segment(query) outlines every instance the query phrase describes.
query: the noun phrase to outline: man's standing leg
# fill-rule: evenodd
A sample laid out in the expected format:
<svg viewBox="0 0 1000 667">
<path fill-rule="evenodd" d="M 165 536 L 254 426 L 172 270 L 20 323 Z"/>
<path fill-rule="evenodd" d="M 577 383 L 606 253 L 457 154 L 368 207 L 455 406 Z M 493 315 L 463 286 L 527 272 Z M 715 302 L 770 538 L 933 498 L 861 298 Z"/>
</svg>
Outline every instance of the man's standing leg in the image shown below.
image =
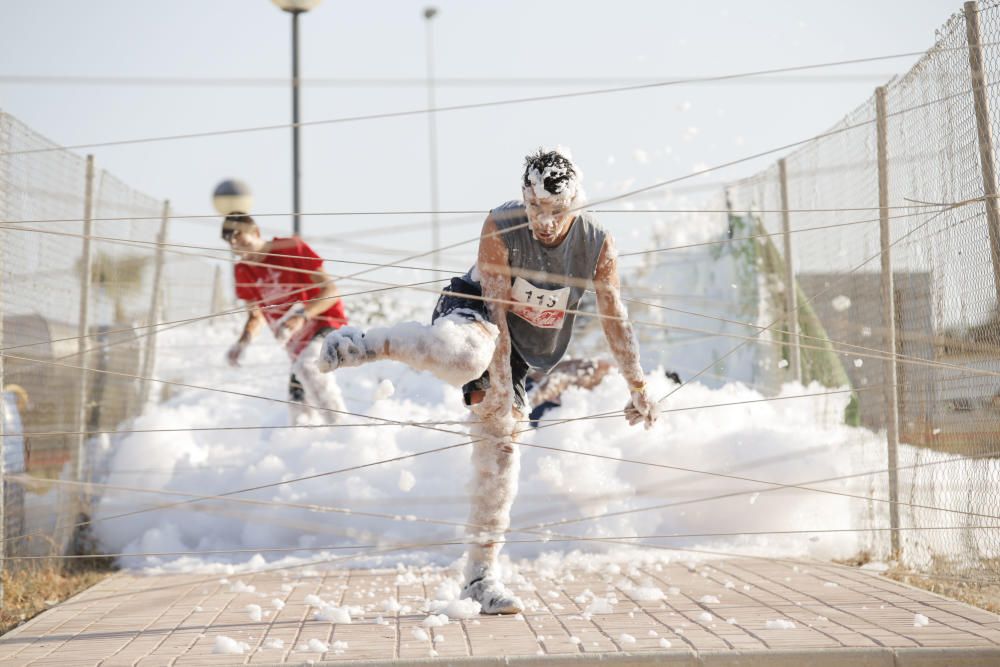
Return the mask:
<svg viewBox="0 0 1000 667">
<path fill-rule="evenodd" d="M 302 388 L 303 400 L 306 405 L 313 406 L 310 415 L 320 423 L 333 424 L 338 422 L 346 409 L 342 394 L 336 381 L 334 374 L 326 374 L 320 371 L 315 363 L 322 348 L 325 332 L 315 337 L 300 353 L 293 364 L 293 377 L 298 379 Z"/>
<path fill-rule="evenodd" d="M 473 404 L 469 435 L 474 439 L 472 455 L 473 474 L 468 488 L 471 503 L 469 520 L 470 544 L 465 574 L 466 581 L 462 596 L 475 599 L 481 603 L 483 612 L 491 614 L 511 614 L 523 611 L 523 603 L 503 585 L 498 568 L 498 559 L 510 522 L 510 512 L 517 493 L 520 467 L 520 450 L 516 442 L 516 432 L 525 401 L 524 383 L 529 367 L 515 351 L 511 353 L 512 404 L 510 412 L 502 415 L 488 413 L 484 402 Z M 464 387 L 470 404 L 489 389 L 489 374 Z"/>
<path fill-rule="evenodd" d="M 317 422 L 318 416 L 318 412 L 312 408 L 306 399 L 306 394 L 302 383 L 295 373 L 294 363 L 289 378 L 288 391 L 289 411 L 290 423 L 293 425 L 311 425 Z"/>
<path fill-rule="evenodd" d="M 508 424 L 492 419 L 482 420 L 474 411 L 471 417 L 470 435 L 479 441 L 474 443 L 471 459 L 473 472 L 468 488 L 470 496 L 469 534 L 471 542 L 465 572 L 465 584 L 462 596 L 479 601 L 485 614 L 513 614 L 523 610 L 523 603 L 502 584 L 498 568 L 498 557 L 510 524 L 510 511 L 517 493 L 520 464 L 520 452 Z M 518 414 L 514 412 L 515 421 Z"/>
</svg>

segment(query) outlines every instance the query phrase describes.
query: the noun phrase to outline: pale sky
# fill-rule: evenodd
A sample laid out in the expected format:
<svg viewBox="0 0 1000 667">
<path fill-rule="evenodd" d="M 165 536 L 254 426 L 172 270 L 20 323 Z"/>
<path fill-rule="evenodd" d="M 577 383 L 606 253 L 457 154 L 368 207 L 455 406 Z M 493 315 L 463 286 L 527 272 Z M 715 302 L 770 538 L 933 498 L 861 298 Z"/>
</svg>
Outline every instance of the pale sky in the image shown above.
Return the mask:
<svg viewBox="0 0 1000 667">
<path fill-rule="evenodd" d="M 962 4 L 956 0 L 801 2 L 772 1 L 526 1 L 440 0 L 434 26 L 438 78 L 518 78 L 520 83 L 437 86 L 440 106 L 627 85 L 635 81 L 724 74 L 924 50 L 933 44 L 934 32 Z M 290 69 L 290 18 L 267 0 L 33 0 L 0 2 L 0 107 L 57 143 L 74 144 L 286 123 L 291 119 L 288 83 L 250 85 L 147 82 L 123 85 L 11 81 L 3 77 L 288 78 Z M 758 79 L 670 87 L 438 114 L 441 208 L 486 209 L 518 195 L 523 155 L 541 145 L 568 145 L 585 173 L 585 187 L 593 200 L 821 133 L 868 97 L 877 85 L 910 68 L 916 56 L 862 65 L 821 69 L 768 82 Z M 349 2 L 327 0 L 302 18 L 303 121 L 426 108 L 424 1 Z M 427 118 L 423 115 L 303 128 L 303 211 L 307 212 L 429 209 Z M 91 149 L 99 166 L 156 198 L 170 198 L 180 213 L 211 214 L 210 192 L 222 177 L 239 177 L 256 193 L 255 213 L 290 211 L 290 129 L 265 132 Z M 360 236 L 374 227 L 427 220 L 425 215 L 385 217 L 306 217 L 303 236 Z M 646 247 L 653 218 L 670 223 L 670 214 L 602 216 L 625 250 Z M 409 252 L 430 248 L 430 230 L 372 236 L 367 243 Z M 173 239 L 191 243 L 218 244 L 217 222 L 175 224 Z M 693 180 L 703 184 L 745 176 L 773 161 L 774 157 Z M 384 261 L 389 257 L 317 242 L 325 256 Z M 474 237 L 481 223 L 478 219 L 445 228 L 446 243 Z M 441 261 L 444 266 L 467 266 L 474 245 Z M 352 85 L 309 84 L 308 78 L 368 79 Z M 522 80 L 543 77 L 593 80 L 545 85 Z M 261 219 L 266 228 L 289 230 L 290 219 Z M 371 79 L 404 79 L 396 85 Z"/>
</svg>

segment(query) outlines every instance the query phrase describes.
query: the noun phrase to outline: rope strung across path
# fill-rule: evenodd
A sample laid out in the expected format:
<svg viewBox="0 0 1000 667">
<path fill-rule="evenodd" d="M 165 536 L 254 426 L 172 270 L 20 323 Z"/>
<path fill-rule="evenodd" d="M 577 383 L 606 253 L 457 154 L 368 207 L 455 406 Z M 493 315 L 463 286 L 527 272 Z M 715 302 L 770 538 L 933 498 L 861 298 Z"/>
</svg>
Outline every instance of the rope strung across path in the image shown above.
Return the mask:
<svg viewBox="0 0 1000 667">
<path fill-rule="evenodd" d="M 454 215 L 471 216 L 458 221 L 447 221 L 442 224 L 457 224 L 483 221 L 482 216 L 490 213 L 489 209 L 449 210 L 396 210 L 334 211 L 300 212 L 301 217 L 398 216 L 407 215 Z M 207 214 L 180 214 L 149 216 L 92 217 L 87 219 L 92 222 L 121 222 L 179 220 L 203 220 L 216 221 L 223 216 L 217 213 Z M 668 213 L 733 213 L 733 209 L 689 208 L 634 208 L 602 209 L 588 208 L 583 212 L 590 213 L 637 214 Z M 788 208 L 788 213 L 819 213 L 880 211 L 882 207 L 870 207 L 816 208 Z M 0 221 L 0 227 L 7 225 L 84 222 L 84 218 L 39 218 Z M 380 226 L 365 229 L 366 236 L 372 232 L 397 231 L 426 228 L 428 222 L 420 222 Z M 914 203 L 913 204 L 886 206 L 886 210 L 906 210 L 923 207 L 936 208 L 946 204 Z M 253 213 L 253 219 L 273 217 L 289 217 L 293 212 Z M 784 213 L 787 209 L 754 209 L 753 213 Z M 342 237 L 319 235 L 311 238 L 325 240 L 336 240 Z"/>
<path fill-rule="evenodd" d="M 779 345 L 784 345 L 782 341 L 758 338 L 760 334 L 768 330 L 789 335 L 794 335 L 801 339 L 813 340 L 863 351 L 870 352 L 874 354 L 864 354 L 860 352 L 854 352 L 855 356 L 868 358 L 876 360 L 886 360 L 885 352 L 878 349 L 816 336 L 800 333 L 793 333 L 774 328 L 776 321 L 769 326 L 765 327 L 711 315 L 646 302 L 634 299 L 627 298 L 623 300 L 628 303 L 637 303 L 644 306 L 675 312 L 750 328 L 760 329 L 756 335 L 746 337 L 726 332 L 719 332 L 658 322 L 652 322 L 630 319 L 633 324 L 658 328 L 678 330 L 735 338 L 741 338 L 745 341 Z M 897 362 L 929 367 L 948 368 L 955 370 L 969 371 L 986 375 L 991 375 L 996 373 L 987 370 L 936 361 L 931 361 L 898 353 L 894 353 L 893 357 Z M 541 272 L 526 270 L 520 270 L 513 272 L 526 278 L 539 277 L 545 278 L 560 279 L 564 282 L 590 282 L 565 276 L 554 276 L 545 272 Z M 97 348 L 88 348 L 80 352 L 69 353 L 57 359 L 65 359 L 79 356 L 84 353 L 97 349 L 104 349 L 113 345 L 135 343 L 135 340 L 120 340 L 103 344 Z M 625 319 L 625 318 L 582 310 L 566 309 L 563 312 L 599 319 Z M 469 295 L 463 295 L 471 299 L 508 305 L 518 305 L 514 301 L 491 298 L 483 296 Z M 63 339 L 22 344 L 0 349 L 2 351 L 67 340 L 79 339 L 81 337 L 68 337 Z M 404 287 L 397 283 L 365 279 L 357 279 L 363 282 L 384 285 L 389 289 Z M 65 232 L 56 232 L 41 230 L 31 230 L 22 228 L 17 231 L 37 231 L 44 233 L 71 236 L 83 236 Z M 403 268 L 444 272 L 454 275 L 455 271 L 403 266 L 397 268 Z M 976 198 L 951 205 L 951 209 L 970 204 L 981 200 L 983 198 Z M 178 244 L 161 244 L 172 247 L 187 247 L 217 251 L 216 249 L 202 246 L 182 246 Z M 381 267 L 385 265 L 365 262 L 346 261 L 344 263 Z M 800 344 L 800 348 L 826 351 L 826 348 Z M 105 237 L 93 237 L 98 240 L 109 241 L 120 241 L 126 243 L 133 243 L 123 239 L 109 239 Z M 454 294 L 448 291 L 431 290 L 425 288 L 420 290 L 437 294 Z M 807 300 L 802 306 L 829 290 L 833 286 L 828 286 L 825 290 Z M 427 283 L 404 285 L 411 289 L 419 289 Z M 316 288 L 316 284 L 311 284 L 296 291 L 301 292 Z M 241 261 L 230 257 L 224 258 L 208 257 L 210 258 L 236 262 Z M 243 260 L 252 265 L 263 265 L 263 263 Z M 302 270 L 297 270 L 306 273 L 315 274 L 321 272 Z M 189 323 L 197 318 L 189 318 L 181 322 Z M 168 252 L 187 254 L 180 251 L 170 249 Z M 302 302 L 310 302 L 323 299 L 306 299 Z M 263 308 L 274 307 L 283 307 L 283 304 L 278 306 L 263 306 Z M 228 315 L 234 312 L 230 310 L 222 313 Z M 861 267 L 854 267 L 847 275 Z M 337 280 L 345 277 L 338 275 Z M 840 352 L 844 350 L 833 350 Z M 916 231 L 919 227 L 910 232 Z M 215 314 L 206 317 L 211 317 Z"/>
<path fill-rule="evenodd" d="M 920 51 L 835 61 L 719 75 L 698 77 L 591 90 L 473 103 L 317 120 L 249 127 L 111 141 L 86 143 L 56 147 L 0 152 L 0 155 L 19 155 L 78 149 L 127 145 L 260 132 L 286 129 L 296 127 L 308 127 L 413 116 L 475 109 L 499 107 L 564 99 L 570 99 L 699 83 L 714 82 L 775 74 L 882 61 L 924 55 L 925 51 Z M 955 50 L 968 51 L 969 46 L 957 47 L 941 47 L 940 51 Z M 987 43 L 982 46 L 990 46 L 994 43 Z"/>
<path fill-rule="evenodd" d="M 253 425 L 128 429 L 69 431 L 35 431 L 0 434 L 0 437 L 47 437 L 75 435 L 170 433 L 232 431 L 285 430 L 317 430 L 362 427 L 371 428 L 409 426 L 463 426 L 482 422 L 471 420 L 411 421 L 397 423 L 375 423 L 367 422 L 326 424 L 284 425 Z M 837 389 L 820 392 L 735 401 L 660 409 L 660 414 L 683 412 L 810 398 L 817 398 L 870 391 L 887 388 L 888 382 L 851 389 Z M 564 419 L 552 419 L 541 418 L 514 420 L 519 424 L 529 424 L 534 423 L 559 425 L 565 423 Z M 621 412 L 576 418 L 575 422 L 619 417 Z M 958 376 L 941 380 L 945 382 L 964 381 L 976 376 Z M 248 395 L 248 397 L 271 401 L 270 396 Z M 896 388 L 909 386 L 903 383 L 895 383 Z M 98 373 L 100 369 L 84 369 Z M 199 387 L 206 390 L 215 389 L 211 387 Z"/>
</svg>

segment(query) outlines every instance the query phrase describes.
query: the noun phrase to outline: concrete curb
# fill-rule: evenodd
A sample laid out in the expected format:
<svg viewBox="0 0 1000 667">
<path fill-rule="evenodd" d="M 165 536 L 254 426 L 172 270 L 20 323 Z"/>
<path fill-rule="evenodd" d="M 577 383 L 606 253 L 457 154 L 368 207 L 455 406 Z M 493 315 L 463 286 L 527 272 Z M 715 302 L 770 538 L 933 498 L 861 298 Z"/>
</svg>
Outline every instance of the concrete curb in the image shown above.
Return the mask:
<svg viewBox="0 0 1000 667">
<path fill-rule="evenodd" d="M 566 667 L 580 665 L 607 665 L 611 667 L 647 667 L 653 665 L 665 665 L 673 667 L 997 667 L 1000 663 L 1000 648 L 897 648 L 839 648 L 820 650 L 790 650 L 704 651 L 697 653 L 690 651 L 674 651 L 630 653 L 577 654 L 530 656 L 398 659 L 367 661 L 332 661 L 272 663 L 254 663 L 256 667 L 266 667 L 356 665 L 360 667 L 524 667 L 531 665 L 546 667 Z"/>
</svg>

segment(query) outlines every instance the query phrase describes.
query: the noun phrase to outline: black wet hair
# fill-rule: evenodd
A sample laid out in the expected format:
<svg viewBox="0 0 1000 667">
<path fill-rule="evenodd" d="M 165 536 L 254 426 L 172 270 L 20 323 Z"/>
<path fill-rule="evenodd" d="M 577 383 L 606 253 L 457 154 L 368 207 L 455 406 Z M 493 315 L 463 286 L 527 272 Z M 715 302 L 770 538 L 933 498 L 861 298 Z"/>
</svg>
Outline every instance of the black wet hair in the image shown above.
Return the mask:
<svg viewBox="0 0 1000 667">
<path fill-rule="evenodd" d="M 229 244 L 234 233 L 238 229 L 258 229 L 257 225 L 253 218 L 249 215 L 241 212 L 233 212 L 226 216 L 223 222 L 221 232 L 221 238 Z"/>
<path fill-rule="evenodd" d="M 545 191 L 553 195 L 561 194 L 571 182 L 577 178 L 578 174 L 573 164 L 567 157 L 556 151 L 549 151 L 539 148 L 536 152 L 525 157 L 525 167 L 522 179 L 523 187 L 529 188 L 533 186 L 528 176 L 532 171 L 536 171 L 540 174 L 545 174 L 546 170 L 552 167 L 556 167 L 555 174 L 544 177 L 543 186 Z"/>
</svg>

